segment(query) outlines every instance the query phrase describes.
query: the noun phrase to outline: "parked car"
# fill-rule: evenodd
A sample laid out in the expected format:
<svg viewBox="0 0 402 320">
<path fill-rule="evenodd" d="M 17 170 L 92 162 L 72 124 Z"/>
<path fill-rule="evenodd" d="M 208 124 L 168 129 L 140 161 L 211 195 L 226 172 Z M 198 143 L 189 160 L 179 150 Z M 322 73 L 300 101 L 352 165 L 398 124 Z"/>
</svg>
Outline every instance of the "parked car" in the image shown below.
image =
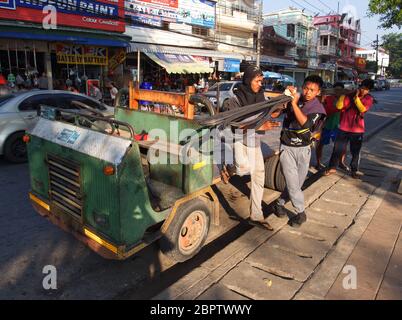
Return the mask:
<svg viewBox="0 0 402 320">
<path fill-rule="evenodd" d="M 115 113 L 113 108 L 84 95 L 67 91 L 51 90 L 34 90 L 25 92 L 6 95 L 0 97 L 0 155 L 4 155 L 5 159 L 14 163 L 21 163 L 27 160 L 25 143 L 22 140 L 25 130 L 36 123 L 38 119 L 38 111 L 42 105 L 68 110 L 82 110 L 83 108 L 90 112 L 105 116 L 111 116 Z M 83 104 L 90 107 L 87 109 Z M 79 105 L 73 103 L 77 101 Z"/>
<path fill-rule="evenodd" d="M 382 91 L 383 87 L 382 89 L 382 85 L 380 81 L 381 80 L 374 80 L 374 90 L 377 91 Z"/>
<path fill-rule="evenodd" d="M 219 109 L 221 110 L 224 102 L 228 99 L 234 96 L 234 93 L 238 87 L 242 82 L 240 81 L 221 81 L 223 82 L 216 83 L 210 87 L 208 91 L 205 94 L 213 104 L 216 109 L 217 105 L 217 95 L 218 83 L 219 85 L 219 92 L 220 90 L 219 99 Z"/>
<path fill-rule="evenodd" d="M 386 79 L 382 79 L 380 80 L 379 80 L 381 87 L 384 90 L 390 90 L 390 82 Z"/>
<path fill-rule="evenodd" d="M 329 82 L 324 82 L 322 88 L 325 89 L 333 88 L 333 85 Z"/>
<path fill-rule="evenodd" d="M 344 88 L 346 89 L 353 90 L 357 89 L 357 86 L 354 81 L 350 80 L 341 80 L 343 81 L 339 81 L 342 82 L 344 84 Z"/>
</svg>

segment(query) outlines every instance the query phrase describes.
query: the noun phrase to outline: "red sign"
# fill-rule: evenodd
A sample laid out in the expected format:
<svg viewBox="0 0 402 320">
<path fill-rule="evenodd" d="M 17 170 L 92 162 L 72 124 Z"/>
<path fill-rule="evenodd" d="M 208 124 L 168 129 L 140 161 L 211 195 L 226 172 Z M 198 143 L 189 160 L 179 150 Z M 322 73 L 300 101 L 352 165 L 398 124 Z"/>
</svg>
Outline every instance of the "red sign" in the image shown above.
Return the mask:
<svg viewBox="0 0 402 320">
<path fill-rule="evenodd" d="M 178 0 L 140 0 L 140 1 L 149 3 L 154 4 L 160 5 L 162 6 L 174 8 L 178 8 Z"/>
<path fill-rule="evenodd" d="M 366 59 L 360 57 L 356 57 L 355 62 L 356 67 L 360 70 L 365 70 L 366 66 Z"/>
<path fill-rule="evenodd" d="M 124 11 L 124 0 L 77 0 L 73 1 L 33 0 L 0 0 L 0 19 L 4 19 L 25 21 L 43 24 L 44 23 L 51 24 L 55 22 L 56 26 L 69 26 L 93 29 L 120 32 L 125 32 Z M 43 12 L 44 7 L 54 7 L 56 20 L 51 10 Z"/>
</svg>

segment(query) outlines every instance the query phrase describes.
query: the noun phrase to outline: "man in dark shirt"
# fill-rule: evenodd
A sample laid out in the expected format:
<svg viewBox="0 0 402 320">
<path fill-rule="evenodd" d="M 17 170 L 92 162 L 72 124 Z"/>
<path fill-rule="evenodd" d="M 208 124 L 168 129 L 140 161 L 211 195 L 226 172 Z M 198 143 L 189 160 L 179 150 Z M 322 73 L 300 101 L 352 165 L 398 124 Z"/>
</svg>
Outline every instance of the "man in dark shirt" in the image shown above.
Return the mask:
<svg viewBox="0 0 402 320">
<path fill-rule="evenodd" d="M 281 168 L 285 178 L 286 184 L 286 189 L 274 205 L 274 212 L 276 216 L 281 217 L 287 216 L 283 205 L 289 197 L 296 213 L 296 214 L 290 218 L 289 224 L 295 227 L 299 226 L 306 221 L 304 202 L 304 195 L 301 189 L 308 172 L 311 154 L 311 134 L 319 121 L 324 117 L 326 113 L 324 108 L 317 98 L 321 91 L 323 81 L 320 76 L 312 75 L 305 79 L 301 97 L 297 92 L 296 88 L 292 87 L 288 87 L 293 97 L 293 99 L 285 111 L 285 117 L 281 134 L 281 148 L 280 158 Z"/>
<path fill-rule="evenodd" d="M 260 138 L 256 131 L 263 131 L 270 130 L 278 124 L 278 122 L 268 121 L 258 128 L 249 130 L 246 126 L 241 127 L 240 132 L 234 132 L 234 142 L 233 146 L 234 154 L 234 166 L 237 174 L 241 176 L 249 174 L 251 176 L 250 215 L 249 219 L 250 223 L 259 225 L 269 230 L 274 230 L 265 219 L 262 208 L 262 203 L 264 190 L 265 170 L 264 161 L 261 147 Z M 262 86 L 263 74 L 259 68 L 254 66 L 250 66 L 244 71 L 243 82 L 235 93 L 235 97 L 229 98 L 224 107 L 230 109 L 239 108 L 261 102 L 266 100 Z M 243 120 L 246 122 L 253 118 L 257 118 L 261 115 L 255 115 Z M 226 174 L 223 168 L 222 176 L 224 180 L 229 178 L 224 176 Z"/>
</svg>

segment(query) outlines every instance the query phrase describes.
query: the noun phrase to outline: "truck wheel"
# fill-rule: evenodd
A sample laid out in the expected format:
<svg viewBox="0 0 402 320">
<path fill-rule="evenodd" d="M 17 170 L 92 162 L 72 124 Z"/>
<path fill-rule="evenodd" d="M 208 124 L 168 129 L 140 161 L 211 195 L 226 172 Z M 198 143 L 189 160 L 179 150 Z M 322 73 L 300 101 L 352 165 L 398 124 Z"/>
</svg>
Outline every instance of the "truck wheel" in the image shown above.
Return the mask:
<svg viewBox="0 0 402 320">
<path fill-rule="evenodd" d="M 207 111 L 210 116 L 216 115 L 215 114 L 215 110 L 213 105 L 211 101 L 205 95 L 199 94 L 194 94 L 190 96 L 189 102 L 194 105 L 196 109 L 205 110 Z"/>
<path fill-rule="evenodd" d="M 278 164 L 276 169 L 275 178 L 275 189 L 278 191 L 282 192 L 284 191 L 286 187 L 286 183 L 285 178 L 282 171 L 280 162 L 278 160 Z"/>
<path fill-rule="evenodd" d="M 163 253 L 172 259 L 178 262 L 183 262 L 195 256 L 201 249 L 207 237 L 210 225 L 211 215 L 210 210 L 205 202 L 198 198 L 189 201 L 179 206 L 173 220 L 159 242 L 160 247 Z"/>
<path fill-rule="evenodd" d="M 27 150 L 26 145 L 22 139 L 24 132 L 18 132 L 13 134 L 9 137 L 7 139 L 4 146 L 4 155 L 6 160 L 13 163 L 22 163 L 27 161 Z"/>
<path fill-rule="evenodd" d="M 279 160 L 279 155 L 274 155 L 265 160 L 265 187 L 268 188 L 275 190 L 275 176 L 276 170 Z"/>
</svg>

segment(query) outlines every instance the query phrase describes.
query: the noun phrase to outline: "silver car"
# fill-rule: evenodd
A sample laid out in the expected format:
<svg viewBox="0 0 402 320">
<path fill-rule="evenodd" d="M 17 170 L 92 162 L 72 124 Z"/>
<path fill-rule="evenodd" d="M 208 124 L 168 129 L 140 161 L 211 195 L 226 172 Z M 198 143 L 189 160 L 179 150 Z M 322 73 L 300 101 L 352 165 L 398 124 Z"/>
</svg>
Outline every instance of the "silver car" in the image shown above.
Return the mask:
<svg viewBox="0 0 402 320">
<path fill-rule="evenodd" d="M 228 99 L 234 96 L 234 93 L 238 87 L 242 82 L 240 81 L 222 81 L 220 82 L 219 83 L 219 89 L 220 93 L 219 98 L 219 105 L 220 109 L 222 109 L 223 103 Z M 215 83 L 214 85 L 209 88 L 208 92 L 205 93 L 205 97 L 206 95 L 213 104 L 215 108 L 216 106 L 217 108 L 217 95 L 218 83 Z"/>
<path fill-rule="evenodd" d="M 354 81 L 348 80 L 344 80 L 339 82 L 343 83 L 345 89 L 353 90 L 357 89 L 357 87 Z"/>
<path fill-rule="evenodd" d="M 112 116 L 114 113 L 114 109 L 101 103 L 94 99 L 84 95 L 67 91 L 51 90 L 33 90 L 24 92 L 0 96 L 0 155 L 4 155 L 5 159 L 11 162 L 18 163 L 25 162 L 27 159 L 25 143 L 22 140 L 25 130 L 35 124 L 38 119 L 38 111 L 41 105 L 56 107 L 61 109 L 72 110 L 82 109 L 82 104 L 90 107 L 89 110 L 95 110 L 105 116 Z M 81 107 L 73 102 L 81 103 Z"/>
</svg>

